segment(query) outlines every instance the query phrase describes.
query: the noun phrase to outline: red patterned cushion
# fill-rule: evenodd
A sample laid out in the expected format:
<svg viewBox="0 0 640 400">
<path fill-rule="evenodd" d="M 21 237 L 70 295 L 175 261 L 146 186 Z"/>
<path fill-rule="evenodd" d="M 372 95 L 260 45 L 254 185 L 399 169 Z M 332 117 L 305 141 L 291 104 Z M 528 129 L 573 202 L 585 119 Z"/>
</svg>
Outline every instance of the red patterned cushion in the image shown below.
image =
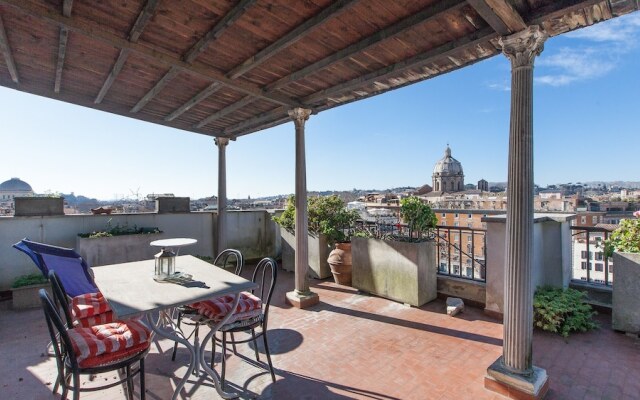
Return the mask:
<svg viewBox="0 0 640 400">
<path fill-rule="evenodd" d="M 198 302 L 198 312 L 209 319 L 220 320 L 230 312 L 231 312 L 233 304 L 233 296 L 224 296 L 219 298 Z M 260 314 L 262 303 L 258 297 L 248 292 L 241 292 L 240 299 L 234 313 L 235 315 L 231 320 L 236 320 L 246 318 L 250 318 Z"/>
<path fill-rule="evenodd" d="M 77 296 L 72 299 L 71 302 L 72 311 L 74 318 L 81 319 L 98 315 L 110 311 L 110 308 L 107 301 L 100 292 L 96 293 L 89 293 Z"/>
<path fill-rule="evenodd" d="M 112 311 L 107 311 L 107 312 L 99 314 L 89 317 L 77 319 L 74 320 L 74 325 L 86 328 L 89 328 L 93 326 L 111 323 L 116 321 L 114 315 Z"/>
<path fill-rule="evenodd" d="M 150 337 L 150 331 L 145 325 L 138 321 L 132 320 L 125 322 L 116 322 L 102 325 L 98 325 L 87 328 L 79 327 L 67 330 L 72 343 L 73 349 L 80 367 L 93 367 L 110 363 L 133 355 L 148 348 Z"/>
</svg>

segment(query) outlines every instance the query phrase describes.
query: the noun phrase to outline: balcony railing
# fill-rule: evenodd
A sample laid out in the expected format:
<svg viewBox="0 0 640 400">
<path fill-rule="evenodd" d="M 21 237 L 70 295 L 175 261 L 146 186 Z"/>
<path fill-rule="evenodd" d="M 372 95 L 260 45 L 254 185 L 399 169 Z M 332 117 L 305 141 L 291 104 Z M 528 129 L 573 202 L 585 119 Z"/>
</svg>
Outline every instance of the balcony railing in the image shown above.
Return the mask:
<svg viewBox="0 0 640 400">
<path fill-rule="evenodd" d="M 604 241 L 609 238 L 610 231 L 604 228 L 587 226 L 571 226 L 572 234 L 572 280 L 582 282 L 598 285 L 609 286 L 613 285 L 613 263 L 604 253 Z"/>
<path fill-rule="evenodd" d="M 437 260 L 438 274 L 448 276 L 454 276 L 459 278 L 482 282 L 486 282 L 486 230 L 464 227 L 442 225 L 429 232 L 420 235 L 435 240 L 437 247 Z M 414 232 L 410 233 L 407 224 L 391 224 L 376 222 L 360 222 L 357 228 L 366 230 L 375 237 L 383 238 L 396 236 L 417 238 L 418 233 Z"/>
</svg>

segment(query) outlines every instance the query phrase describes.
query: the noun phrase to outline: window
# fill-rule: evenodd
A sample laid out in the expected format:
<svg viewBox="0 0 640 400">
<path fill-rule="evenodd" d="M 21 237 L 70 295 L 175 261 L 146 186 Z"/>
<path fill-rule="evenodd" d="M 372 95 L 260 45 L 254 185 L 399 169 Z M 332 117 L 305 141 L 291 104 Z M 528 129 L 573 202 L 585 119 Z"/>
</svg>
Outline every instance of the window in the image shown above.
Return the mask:
<svg viewBox="0 0 640 400">
<path fill-rule="evenodd" d="M 454 227 L 458 227 L 459 225 L 459 223 L 458 222 L 454 222 Z"/>
<path fill-rule="evenodd" d="M 603 252 L 596 252 L 595 255 L 596 258 L 594 258 L 598 261 L 602 261 L 604 260 L 604 256 Z"/>
<path fill-rule="evenodd" d="M 470 244 L 472 241 L 472 234 L 470 234 L 467 236 L 468 240 L 467 240 Z"/>
<path fill-rule="evenodd" d="M 586 270 L 586 267 L 587 263 L 583 261 L 582 263 L 581 261 L 581 268 L 582 270 Z"/>
<path fill-rule="evenodd" d="M 472 269 L 473 268 L 468 267 L 465 269 L 466 275 L 466 277 L 471 278 L 473 274 Z"/>
<path fill-rule="evenodd" d="M 460 269 L 459 265 L 456 265 L 454 264 L 452 269 L 452 273 L 457 275 L 460 274 Z"/>
<path fill-rule="evenodd" d="M 471 253 L 471 244 L 467 244 L 467 253 Z"/>
<path fill-rule="evenodd" d="M 586 259 L 587 257 L 587 252 L 585 251 L 581 251 L 581 257 L 582 259 Z"/>
<path fill-rule="evenodd" d="M 473 223 L 468 223 L 467 226 L 469 228 L 473 228 Z"/>
<path fill-rule="evenodd" d="M 446 213 L 442 213 L 442 217 L 445 218 L 446 217 Z"/>
<path fill-rule="evenodd" d="M 603 272 L 603 264 L 601 263 L 595 263 L 595 271 L 598 272 Z"/>
<path fill-rule="evenodd" d="M 455 213 L 454 216 L 455 218 L 459 218 L 459 214 L 457 213 Z"/>
<path fill-rule="evenodd" d="M 581 218 L 581 224 L 585 224 L 586 222 L 586 218 L 587 217 L 583 216 Z"/>
<path fill-rule="evenodd" d="M 472 219 L 472 214 L 468 214 L 468 219 Z"/>
<path fill-rule="evenodd" d="M 460 235 L 456 234 L 454 236 L 454 242 L 458 242 L 459 240 L 459 236 Z"/>
<path fill-rule="evenodd" d="M 613 272 L 613 265 L 609 264 L 608 269 L 609 274 L 612 274 Z"/>
<path fill-rule="evenodd" d="M 592 219 L 592 223 L 595 224 L 598 222 L 598 218 L 597 216 L 593 216 Z"/>
</svg>

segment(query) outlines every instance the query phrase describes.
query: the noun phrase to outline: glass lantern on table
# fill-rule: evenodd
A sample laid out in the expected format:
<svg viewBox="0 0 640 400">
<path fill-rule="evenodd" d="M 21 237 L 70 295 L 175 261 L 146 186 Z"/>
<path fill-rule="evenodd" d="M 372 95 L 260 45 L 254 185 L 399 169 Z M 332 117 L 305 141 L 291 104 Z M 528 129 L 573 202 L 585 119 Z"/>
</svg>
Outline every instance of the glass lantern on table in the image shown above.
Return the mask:
<svg viewBox="0 0 640 400">
<path fill-rule="evenodd" d="M 175 274 L 175 261 L 176 257 L 175 253 L 162 247 L 162 249 L 160 252 L 155 255 L 155 268 L 154 279 L 158 281 L 162 281 Z"/>
</svg>

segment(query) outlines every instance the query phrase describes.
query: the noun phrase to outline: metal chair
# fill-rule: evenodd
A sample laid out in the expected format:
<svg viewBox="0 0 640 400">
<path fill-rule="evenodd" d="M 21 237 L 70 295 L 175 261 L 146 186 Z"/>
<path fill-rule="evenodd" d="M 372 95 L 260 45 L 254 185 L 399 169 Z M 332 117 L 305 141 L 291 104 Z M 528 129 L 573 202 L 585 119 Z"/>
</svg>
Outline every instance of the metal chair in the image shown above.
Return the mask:
<svg viewBox="0 0 640 400">
<path fill-rule="evenodd" d="M 58 371 L 57 380 L 63 388 L 61 399 L 65 399 L 70 388 L 73 392 L 73 399 L 78 400 L 81 392 L 95 391 L 112 387 L 124 383 L 127 387 L 127 399 L 133 400 L 134 385 L 133 379 L 136 374 L 140 374 L 140 398 L 145 400 L 144 360 L 150 348 L 148 330 L 144 330 L 137 321 L 131 331 L 136 330 L 141 338 L 141 342 L 131 347 L 108 353 L 103 353 L 92 357 L 82 353 L 78 354 L 74 348 L 74 344 L 78 346 L 79 341 L 71 339 L 79 336 L 91 334 L 91 329 L 85 328 L 67 328 L 61 318 L 56 306 L 45 290 L 41 289 L 39 293 L 44 312 L 56 359 Z M 122 369 L 125 371 L 125 377 L 119 380 L 100 387 L 81 388 L 80 381 L 80 376 L 98 374 Z M 132 372 L 132 367 L 135 363 L 139 363 L 139 368 Z M 101 326 L 106 329 L 118 324 L 109 324 Z M 144 338 L 138 333 L 142 331 L 146 334 Z"/>
<path fill-rule="evenodd" d="M 261 313 L 257 316 L 246 319 L 238 319 L 234 322 L 223 325 L 219 330 L 222 334 L 222 338 L 220 339 L 214 336 L 212 339 L 212 359 L 211 361 L 213 369 L 213 360 L 215 356 L 216 342 L 221 343 L 222 347 L 221 376 L 221 385 L 224 391 L 226 366 L 226 348 L 227 344 L 233 344 L 234 353 L 236 353 L 235 345 L 244 343 L 253 342 L 257 362 L 260 362 L 257 341 L 258 337 L 262 337 L 263 341 L 268 365 L 272 380 L 275 384 L 275 375 L 269 351 L 267 333 L 267 328 L 269 309 L 270 303 L 276 283 L 277 273 L 277 264 L 275 260 L 271 258 L 264 258 L 257 265 L 252 276 L 252 281 L 259 284 L 258 288 L 251 291 L 251 295 L 256 295 L 262 300 L 261 305 Z M 236 341 L 232 334 L 242 332 L 251 333 L 251 338 Z M 227 333 L 231 334 L 231 341 L 227 341 Z M 212 325 L 216 323 L 212 321 L 208 323 Z M 256 333 L 256 328 L 260 328 L 260 331 Z M 254 293 L 259 290 L 259 294 Z"/>
<path fill-rule="evenodd" d="M 213 263 L 215 265 L 224 268 L 231 262 L 231 265 L 235 264 L 235 268 L 234 272 L 236 275 L 240 275 L 244 266 L 244 259 L 242 254 L 239 250 L 233 249 L 227 249 L 218 254 Z M 194 316 L 199 314 L 197 308 L 190 305 L 178 307 L 177 314 L 177 328 L 179 329 L 184 316 Z M 199 327 L 200 325 L 199 321 L 195 320 L 187 324 L 195 326 L 193 332 L 194 338 L 198 338 Z M 175 342 L 172 354 L 172 361 L 175 361 L 178 346 L 178 342 Z M 197 374 L 197 370 L 193 372 Z"/>
</svg>

